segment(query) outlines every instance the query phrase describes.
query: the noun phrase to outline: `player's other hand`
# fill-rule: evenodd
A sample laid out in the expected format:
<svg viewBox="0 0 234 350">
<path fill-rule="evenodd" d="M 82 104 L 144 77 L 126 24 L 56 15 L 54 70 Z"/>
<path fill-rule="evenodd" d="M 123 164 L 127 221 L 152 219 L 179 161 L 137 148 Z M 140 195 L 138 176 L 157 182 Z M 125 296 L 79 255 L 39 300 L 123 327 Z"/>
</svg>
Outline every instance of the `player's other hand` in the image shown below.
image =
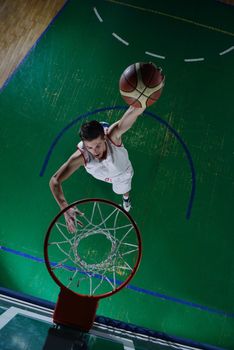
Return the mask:
<svg viewBox="0 0 234 350">
<path fill-rule="evenodd" d="M 83 213 L 75 207 L 76 208 L 71 207 L 73 208 L 69 208 L 64 214 L 65 219 L 67 228 L 69 232 L 74 233 L 77 231 L 77 225 L 82 226 L 83 226 L 82 222 L 76 218 L 78 217 L 76 216 L 82 216 L 85 214 Z"/>
</svg>

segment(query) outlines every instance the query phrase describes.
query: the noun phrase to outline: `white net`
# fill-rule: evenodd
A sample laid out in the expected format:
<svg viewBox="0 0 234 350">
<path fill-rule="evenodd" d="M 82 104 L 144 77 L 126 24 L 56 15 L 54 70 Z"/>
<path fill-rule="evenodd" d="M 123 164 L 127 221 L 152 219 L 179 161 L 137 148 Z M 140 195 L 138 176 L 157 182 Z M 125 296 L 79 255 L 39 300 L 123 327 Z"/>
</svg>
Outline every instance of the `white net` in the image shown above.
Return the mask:
<svg viewBox="0 0 234 350">
<path fill-rule="evenodd" d="M 75 224 L 75 233 L 69 232 L 63 215 L 59 216 L 50 231 L 48 241 L 48 254 L 49 262 L 52 273 L 64 286 L 77 293 L 84 295 L 96 296 L 116 292 L 127 279 L 128 282 L 135 272 L 140 259 L 141 252 L 139 246 L 141 245 L 139 232 L 132 218 L 124 212 L 121 208 L 102 200 L 81 201 L 77 207 L 84 215 L 76 217 Z M 74 203 L 73 209 L 77 208 Z"/>
</svg>

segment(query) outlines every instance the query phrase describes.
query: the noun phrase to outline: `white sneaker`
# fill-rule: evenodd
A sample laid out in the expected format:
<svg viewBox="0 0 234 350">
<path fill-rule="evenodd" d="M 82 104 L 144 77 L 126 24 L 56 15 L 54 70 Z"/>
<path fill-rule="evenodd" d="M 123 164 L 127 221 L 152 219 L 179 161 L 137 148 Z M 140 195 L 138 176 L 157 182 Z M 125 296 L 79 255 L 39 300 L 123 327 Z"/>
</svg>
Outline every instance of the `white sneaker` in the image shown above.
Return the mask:
<svg viewBox="0 0 234 350">
<path fill-rule="evenodd" d="M 123 207 L 128 213 L 130 211 L 131 207 L 131 202 L 129 196 L 128 199 L 125 199 L 123 196 Z"/>
</svg>

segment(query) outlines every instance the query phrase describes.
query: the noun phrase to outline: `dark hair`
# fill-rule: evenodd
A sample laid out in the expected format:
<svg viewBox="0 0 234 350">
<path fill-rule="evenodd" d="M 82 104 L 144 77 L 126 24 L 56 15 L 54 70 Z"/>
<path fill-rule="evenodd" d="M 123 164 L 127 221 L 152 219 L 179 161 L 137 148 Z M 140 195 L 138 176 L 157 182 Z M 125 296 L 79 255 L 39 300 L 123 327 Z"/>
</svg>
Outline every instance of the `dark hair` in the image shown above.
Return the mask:
<svg viewBox="0 0 234 350">
<path fill-rule="evenodd" d="M 81 140 L 91 141 L 99 137 L 100 135 L 103 139 L 104 137 L 104 131 L 103 127 L 98 121 L 94 120 L 93 121 L 87 122 L 83 124 L 82 125 L 80 129 L 79 133 Z"/>
</svg>

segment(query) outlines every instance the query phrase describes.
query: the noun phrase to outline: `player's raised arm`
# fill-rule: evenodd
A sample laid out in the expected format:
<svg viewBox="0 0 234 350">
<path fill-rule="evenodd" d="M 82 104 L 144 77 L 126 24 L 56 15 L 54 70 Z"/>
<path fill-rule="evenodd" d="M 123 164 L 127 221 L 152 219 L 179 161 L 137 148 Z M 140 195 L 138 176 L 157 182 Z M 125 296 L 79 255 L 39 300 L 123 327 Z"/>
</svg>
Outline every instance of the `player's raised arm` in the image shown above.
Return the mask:
<svg viewBox="0 0 234 350">
<path fill-rule="evenodd" d="M 116 141 L 121 140 L 121 136 L 128 130 L 130 129 L 138 117 L 144 112 L 145 108 L 137 108 L 130 106 L 124 114 L 121 119 L 112 125 L 111 126 L 108 133 L 113 141 Z"/>
<path fill-rule="evenodd" d="M 67 179 L 82 165 L 84 165 L 84 160 L 82 155 L 80 151 L 78 149 L 76 152 L 72 154 L 70 158 L 64 163 L 52 177 L 49 183 L 51 191 L 54 197 L 61 209 L 64 209 L 68 204 L 65 198 L 62 188 L 62 182 Z"/>
</svg>

